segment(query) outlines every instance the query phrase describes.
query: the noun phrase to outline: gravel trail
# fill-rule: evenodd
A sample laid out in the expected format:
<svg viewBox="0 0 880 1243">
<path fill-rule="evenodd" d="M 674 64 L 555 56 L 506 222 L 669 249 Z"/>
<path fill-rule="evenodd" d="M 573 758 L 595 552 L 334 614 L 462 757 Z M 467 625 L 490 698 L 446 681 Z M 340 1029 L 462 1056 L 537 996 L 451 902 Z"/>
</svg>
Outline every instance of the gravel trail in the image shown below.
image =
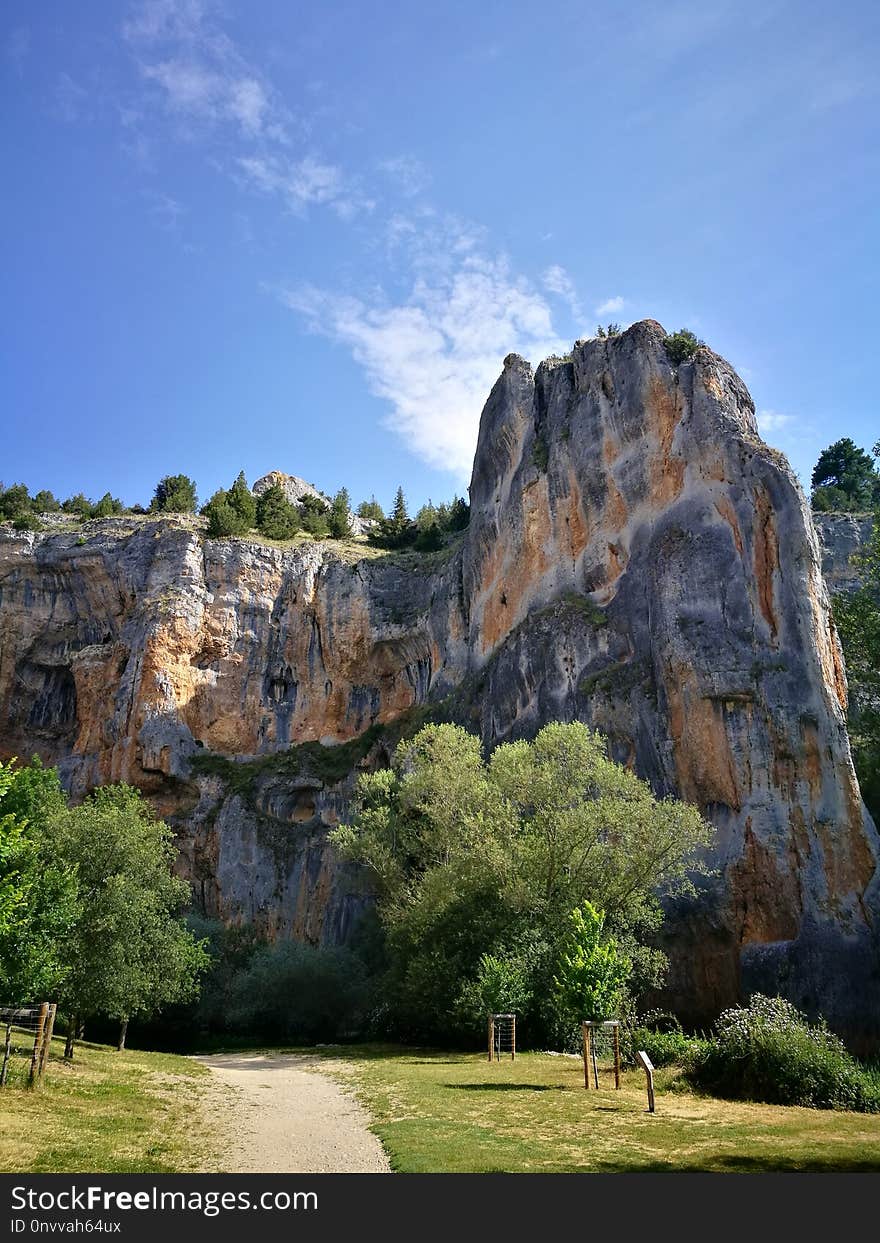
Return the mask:
<svg viewBox="0 0 880 1243">
<path fill-rule="evenodd" d="M 389 1172 L 388 1160 L 378 1139 L 369 1130 L 369 1117 L 355 1098 L 322 1072 L 319 1056 L 251 1053 L 204 1055 L 195 1059 L 210 1068 L 217 1081 L 210 1106 L 225 1138 L 220 1158 L 222 1172 L 245 1173 Z"/>
</svg>

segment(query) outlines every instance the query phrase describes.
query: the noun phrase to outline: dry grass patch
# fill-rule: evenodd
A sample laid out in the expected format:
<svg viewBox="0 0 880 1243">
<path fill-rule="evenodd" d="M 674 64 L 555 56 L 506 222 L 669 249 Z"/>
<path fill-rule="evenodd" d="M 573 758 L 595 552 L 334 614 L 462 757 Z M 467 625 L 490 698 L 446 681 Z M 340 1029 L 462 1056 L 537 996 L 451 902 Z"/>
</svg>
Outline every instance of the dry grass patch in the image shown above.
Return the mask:
<svg viewBox="0 0 880 1243">
<path fill-rule="evenodd" d="M 214 1162 L 220 1142 L 204 1104 L 209 1071 L 194 1061 L 173 1055 L 126 1051 L 122 1053 L 86 1042 L 78 1045 L 73 1064 L 63 1062 L 63 1041 L 55 1040 L 45 1075 L 37 1088 L 29 1091 L 24 1083 L 24 1067 L 17 1067 L 11 1083 L 0 1092 L 0 1169 L 7 1172 L 183 1172 Z"/>
<path fill-rule="evenodd" d="M 675 1071 L 658 1072 L 657 1114 L 647 1115 L 643 1073 L 626 1072 L 618 1093 L 607 1075 L 601 1091 L 584 1091 L 582 1065 L 577 1059 L 538 1054 L 523 1054 L 514 1062 L 489 1063 L 481 1056 L 348 1048 L 338 1050 L 349 1066 L 335 1070 L 355 1086 L 397 1170 L 411 1172 L 538 1172 L 835 1170 L 880 1170 L 880 1118 L 871 1115 L 722 1101 L 681 1090 Z"/>
</svg>

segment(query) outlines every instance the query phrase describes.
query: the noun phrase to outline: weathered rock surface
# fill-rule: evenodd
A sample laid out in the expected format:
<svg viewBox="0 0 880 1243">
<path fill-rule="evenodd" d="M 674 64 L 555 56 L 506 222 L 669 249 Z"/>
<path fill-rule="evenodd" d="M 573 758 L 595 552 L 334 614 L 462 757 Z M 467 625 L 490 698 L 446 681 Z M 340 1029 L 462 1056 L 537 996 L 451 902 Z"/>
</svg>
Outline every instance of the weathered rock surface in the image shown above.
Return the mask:
<svg viewBox="0 0 880 1243">
<path fill-rule="evenodd" d="M 707 349 L 675 370 L 666 358 L 663 328 L 649 320 L 612 339 L 579 341 L 568 360 L 548 360 L 536 370 L 510 355 L 483 411 L 472 480 L 470 527 L 456 547 L 432 555 L 401 554 L 349 563 L 328 543 L 279 549 L 241 540 L 207 541 L 169 521 L 145 521 L 132 532 L 113 535 L 105 522 L 93 536 L 8 534 L 0 542 L 0 744 L 4 752 L 58 761 L 73 791 L 120 778 L 139 784 L 175 822 L 200 904 L 227 919 L 254 919 L 276 934 L 330 943 L 346 936 L 365 901 L 358 879 L 331 857 L 323 832 L 344 813 L 356 765 L 381 763 L 400 724 L 437 704 L 479 727 L 487 744 L 534 733 L 548 719 L 583 719 L 607 734 L 612 752 L 655 786 L 699 804 L 717 827 L 717 877 L 698 900 L 678 907 L 669 923 L 670 999 L 688 1017 L 704 1020 L 748 990 L 782 991 L 866 1044 L 880 1035 L 878 839 L 859 797 L 845 726 L 846 682 L 810 513 L 786 461 L 758 437 L 750 395 L 728 364 Z"/>
<path fill-rule="evenodd" d="M 852 557 L 867 545 L 873 528 L 873 519 L 872 515 L 814 513 L 813 518 L 819 541 L 823 572 L 827 587 L 832 594 L 841 591 L 852 591 L 859 586 L 859 570 L 852 562 Z"/>
<path fill-rule="evenodd" d="M 251 491 L 258 497 L 274 486 L 279 486 L 289 504 L 299 505 L 305 499 L 310 497 L 321 501 L 325 507 L 329 507 L 330 499 L 311 484 L 299 477 L 286 474 L 280 471 L 272 471 L 255 482 Z M 349 528 L 355 536 L 364 534 L 372 524 L 363 520 L 355 513 L 349 511 Z"/>
</svg>

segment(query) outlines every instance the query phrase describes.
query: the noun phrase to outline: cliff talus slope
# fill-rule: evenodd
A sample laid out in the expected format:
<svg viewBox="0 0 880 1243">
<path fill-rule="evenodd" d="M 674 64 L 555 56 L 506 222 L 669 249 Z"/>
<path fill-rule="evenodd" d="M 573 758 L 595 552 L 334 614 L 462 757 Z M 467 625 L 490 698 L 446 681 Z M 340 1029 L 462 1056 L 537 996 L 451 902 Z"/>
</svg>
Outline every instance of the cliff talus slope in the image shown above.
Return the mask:
<svg viewBox="0 0 880 1243">
<path fill-rule="evenodd" d="M 809 510 L 784 459 L 759 439 L 749 393 L 728 364 L 705 348 L 677 369 L 668 362 L 660 326 L 649 320 L 614 338 L 579 342 L 568 359 L 549 359 L 535 370 L 511 355 L 484 408 L 470 491 L 472 522 L 458 544 L 437 554 L 350 559 L 329 543 L 277 548 L 243 540 L 212 541 L 171 521 L 97 524 L 87 535 L 7 535 L 0 542 L 0 743 L 4 752 L 58 761 L 74 791 L 117 778 L 140 784 L 175 821 L 200 904 L 227 919 L 256 919 L 273 933 L 329 942 L 346 936 L 364 901 L 359 878 L 339 866 L 325 844 L 325 828 L 344 813 L 356 765 L 381 763 L 398 732 L 435 712 L 478 727 L 487 745 L 534 732 L 549 719 L 583 719 L 606 733 L 613 754 L 665 792 L 699 803 L 717 827 L 717 875 L 699 899 L 675 909 L 668 924 L 671 998 L 685 1014 L 702 1019 L 749 989 L 779 990 L 866 1037 L 866 1014 L 880 1012 L 875 926 L 878 914 L 877 835 L 859 799 L 845 727 L 846 682 Z"/>
</svg>

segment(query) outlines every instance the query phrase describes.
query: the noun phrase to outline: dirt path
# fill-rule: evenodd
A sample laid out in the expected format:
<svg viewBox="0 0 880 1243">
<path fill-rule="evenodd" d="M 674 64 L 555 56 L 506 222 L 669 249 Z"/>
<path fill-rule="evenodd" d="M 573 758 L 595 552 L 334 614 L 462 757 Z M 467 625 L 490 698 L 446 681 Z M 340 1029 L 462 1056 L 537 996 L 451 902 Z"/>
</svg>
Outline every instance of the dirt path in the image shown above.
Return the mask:
<svg viewBox="0 0 880 1243">
<path fill-rule="evenodd" d="M 304 1173 L 329 1172 L 388 1172 L 389 1164 L 379 1141 L 368 1129 L 369 1118 L 359 1103 L 321 1070 L 321 1059 L 317 1056 L 245 1053 L 208 1055 L 196 1058 L 213 1071 L 215 1082 L 210 1108 L 224 1138 L 218 1163 L 223 1172 L 281 1172 Z"/>
</svg>

